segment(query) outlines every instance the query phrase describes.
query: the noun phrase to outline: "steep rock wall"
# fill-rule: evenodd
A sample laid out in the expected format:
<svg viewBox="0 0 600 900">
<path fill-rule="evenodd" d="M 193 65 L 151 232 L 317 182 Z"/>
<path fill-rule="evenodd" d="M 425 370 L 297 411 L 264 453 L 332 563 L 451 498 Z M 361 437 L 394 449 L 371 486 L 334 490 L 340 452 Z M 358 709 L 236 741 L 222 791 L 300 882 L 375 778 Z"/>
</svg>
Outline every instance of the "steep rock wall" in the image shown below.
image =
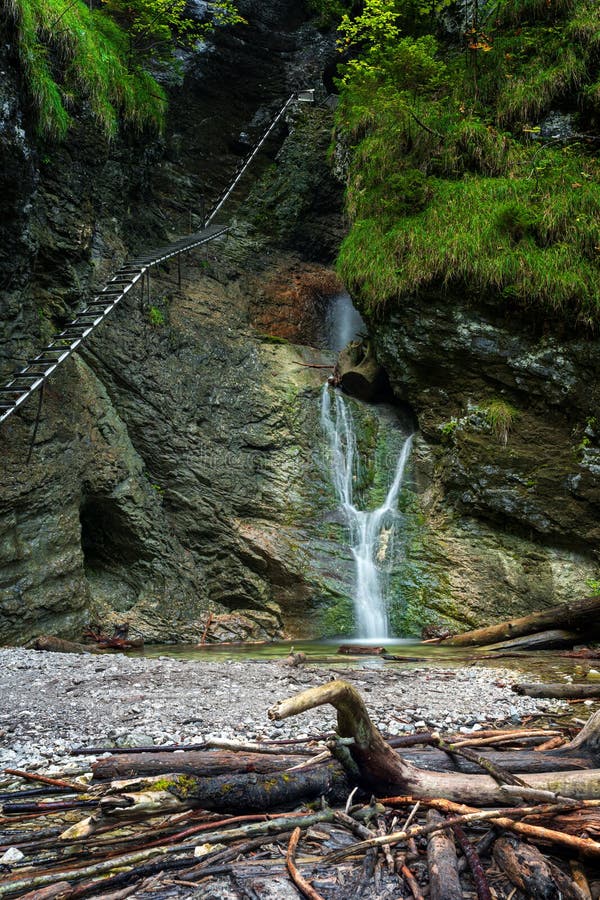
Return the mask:
<svg viewBox="0 0 600 900">
<path fill-rule="evenodd" d="M 590 583 L 598 579 L 600 473 L 597 419 L 598 387 L 594 375 L 600 362 L 594 340 L 542 333 L 513 312 L 504 313 L 481 299 L 469 301 L 443 295 L 409 300 L 372 327 L 378 355 L 388 372 L 395 394 L 413 407 L 422 433 L 415 449 L 416 505 L 412 545 L 403 585 L 406 629 L 418 624 L 444 622 L 461 627 L 518 614 L 589 594 Z"/>
<path fill-rule="evenodd" d="M 315 432 L 317 374 L 298 365 L 303 351 L 267 344 L 249 323 L 249 308 L 262 270 L 273 262 L 267 239 L 241 222 L 235 240 L 184 266 L 184 292 L 178 292 L 171 272 L 153 280 L 150 305 L 131 295 L 78 358 L 63 366 L 46 391 L 31 461 L 26 463 L 37 408 L 34 400 L 0 429 L 4 476 L 0 488 L 0 640 L 24 640 L 43 630 L 78 635 L 89 619 L 128 620 L 151 640 L 194 640 L 202 634 L 210 610 L 215 637 L 260 637 L 297 630 L 314 591 L 290 510 L 308 505 L 299 486 L 313 462 L 306 436 Z M 143 137 L 105 146 L 83 118 L 64 146 L 41 146 L 23 109 L 13 59 L 5 57 L 2 147 L 6 162 L 7 202 L 1 219 L 9 253 L 1 260 L 3 281 L 0 368 L 4 375 L 47 339 L 85 294 L 134 250 L 151 246 L 201 223 L 200 195 L 216 195 L 271 115 L 292 90 L 317 77 L 332 44 L 304 23 L 295 3 L 274 0 L 268 4 L 242 3 L 248 26 L 220 33 L 203 51 L 184 60 L 187 76 L 173 92 L 170 127 L 164 141 Z M 310 261 L 310 249 L 300 243 L 292 267 Z M 308 220 L 312 203 L 307 193 L 300 212 Z M 315 469 L 307 480 L 315 486 L 321 477 Z"/>
</svg>

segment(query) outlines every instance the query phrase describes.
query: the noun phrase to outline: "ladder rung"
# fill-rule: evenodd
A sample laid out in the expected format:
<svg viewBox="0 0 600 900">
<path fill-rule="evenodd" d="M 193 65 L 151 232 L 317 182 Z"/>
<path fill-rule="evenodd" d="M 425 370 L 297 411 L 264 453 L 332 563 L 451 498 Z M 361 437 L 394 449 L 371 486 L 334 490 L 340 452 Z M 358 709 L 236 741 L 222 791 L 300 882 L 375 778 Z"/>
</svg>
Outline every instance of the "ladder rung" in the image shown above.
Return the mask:
<svg viewBox="0 0 600 900">
<path fill-rule="evenodd" d="M 3 409 L 12 409 L 16 405 L 15 401 L 13 401 L 9 402 L 0 400 L 0 410 Z"/>
<path fill-rule="evenodd" d="M 19 394 L 27 391 L 27 387 L 23 386 L 19 387 L 5 386 L 0 386 L 0 393 L 7 394 L 9 393 L 14 394 Z"/>
</svg>

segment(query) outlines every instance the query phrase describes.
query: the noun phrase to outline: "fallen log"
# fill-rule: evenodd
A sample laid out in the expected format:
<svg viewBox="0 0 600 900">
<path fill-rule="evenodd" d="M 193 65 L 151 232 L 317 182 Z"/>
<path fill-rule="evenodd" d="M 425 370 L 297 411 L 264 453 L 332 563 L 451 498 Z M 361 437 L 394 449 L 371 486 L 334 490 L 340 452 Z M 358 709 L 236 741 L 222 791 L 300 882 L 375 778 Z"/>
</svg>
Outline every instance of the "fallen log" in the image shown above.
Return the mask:
<svg viewBox="0 0 600 900">
<path fill-rule="evenodd" d="M 26 646 L 29 649 L 33 649 L 41 651 L 51 652 L 88 654 L 93 653 L 99 653 L 100 650 L 87 644 L 77 643 L 51 635 L 41 635 L 31 640 Z"/>
<path fill-rule="evenodd" d="M 95 780 L 103 781 L 148 775 L 173 774 L 188 774 L 205 776 L 216 776 L 230 772 L 241 774 L 254 772 L 260 774 L 272 773 L 289 769 L 311 758 L 304 755 L 271 755 L 259 753 L 248 753 L 225 750 L 215 751 L 185 751 L 158 753 L 143 753 L 123 754 L 102 758 L 94 762 L 91 767 Z"/>
<path fill-rule="evenodd" d="M 562 648 L 572 646 L 581 639 L 576 632 L 563 629 L 554 629 L 537 632 L 531 634 L 513 638 L 485 646 L 486 652 L 523 651 Z"/>
<path fill-rule="evenodd" d="M 521 683 L 513 686 L 513 690 L 517 693 L 535 698 L 576 699 L 581 699 L 600 698 L 600 684 L 573 684 L 553 683 L 549 684 L 535 683 Z"/>
<path fill-rule="evenodd" d="M 442 640 L 440 645 L 461 647 L 490 644 L 552 628 L 560 628 L 567 627 L 576 630 L 586 629 L 586 637 L 589 637 L 590 622 L 598 621 L 597 617 L 600 612 L 600 597 L 593 597 L 553 607 L 527 616 L 502 622 L 491 626 L 480 628 Z"/>
<path fill-rule="evenodd" d="M 387 654 L 386 648 L 379 646 L 340 645 L 338 648 L 337 653 L 343 655 L 380 656 Z"/>
<path fill-rule="evenodd" d="M 586 900 L 585 895 L 573 880 L 560 869 L 545 858 L 538 849 L 522 842 L 513 836 L 503 836 L 496 841 L 493 850 L 494 861 L 516 887 L 528 897 L 538 900 Z"/>
<path fill-rule="evenodd" d="M 230 772 L 240 774 L 250 773 L 265 774 L 285 771 L 303 763 L 311 763 L 311 758 L 303 755 L 291 755 L 283 756 L 225 751 L 182 751 L 175 753 L 147 753 L 121 754 L 96 760 L 91 766 L 95 781 L 108 781 L 119 779 L 166 774 L 187 774 L 205 777 L 221 775 Z M 535 750 L 497 751 L 486 750 L 478 754 L 494 766 L 500 766 L 513 773 L 555 772 L 565 769 L 591 769 L 600 764 L 600 758 L 588 755 L 584 752 L 570 751 L 563 753 L 551 753 Z M 417 767 L 433 771 L 448 772 L 479 773 L 483 768 L 473 761 L 433 748 L 429 750 L 403 750 L 403 758 Z"/>
<path fill-rule="evenodd" d="M 474 775 L 458 773 L 437 773 L 417 768 L 395 752 L 385 741 L 370 719 L 362 697 L 351 685 L 342 681 L 335 681 L 307 690 L 292 698 L 281 701 L 269 710 L 270 719 L 278 720 L 330 703 L 337 709 L 338 731 L 340 738 L 351 738 L 348 749 L 362 785 L 376 792 L 396 792 L 409 793 L 416 797 L 442 797 L 478 805 L 501 805 L 507 802 L 500 786 L 489 775 Z M 562 796 L 574 798 L 587 798 L 600 797 L 600 769 L 529 774 L 525 780 L 527 786 L 551 791 Z"/>
<path fill-rule="evenodd" d="M 429 872 L 430 894 L 430 900 L 462 900 L 463 895 L 459 879 L 457 855 L 452 835 L 447 831 L 438 831 L 428 835 L 427 850 L 427 859 Z M 436 810 L 430 809 L 427 814 L 427 824 L 440 824 L 444 818 Z"/>
</svg>

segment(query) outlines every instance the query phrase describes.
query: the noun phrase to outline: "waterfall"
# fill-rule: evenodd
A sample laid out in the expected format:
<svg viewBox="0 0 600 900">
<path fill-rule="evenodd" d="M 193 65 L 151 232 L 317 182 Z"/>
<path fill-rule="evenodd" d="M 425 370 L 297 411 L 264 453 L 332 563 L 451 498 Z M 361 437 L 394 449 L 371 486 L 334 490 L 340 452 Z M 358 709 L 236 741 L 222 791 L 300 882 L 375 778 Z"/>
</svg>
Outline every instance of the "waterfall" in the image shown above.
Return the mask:
<svg viewBox="0 0 600 900">
<path fill-rule="evenodd" d="M 353 499 L 353 484 L 359 473 L 360 462 L 353 419 L 348 406 L 340 393 L 332 390 L 325 384 L 321 401 L 321 423 L 329 444 L 332 479 L 349 532 L 352 552 L 355 564 L 354 604 L 357 631 L 360 638 L 379 639 L 389 637 L 389 624 L 385 592 L 381 577 L 380 567 L 385 557 L 394 528 L 398 495 L 403 483 L 406 467 L 412 444 L 412 435 L 406 438 L 400 452 L 392 482 L 381 506 L 371 511 L 358 509 Z"/>
<path fill-rule="evenodd" d="M 366 326 L 359 312 L 354 306 L 350 295 L 346 292 L 342 292 L 331 299 L 327 313 L 325 327 L 328 348 L 338 353 L 361 332 L 366 332 Z"/>
</svg>

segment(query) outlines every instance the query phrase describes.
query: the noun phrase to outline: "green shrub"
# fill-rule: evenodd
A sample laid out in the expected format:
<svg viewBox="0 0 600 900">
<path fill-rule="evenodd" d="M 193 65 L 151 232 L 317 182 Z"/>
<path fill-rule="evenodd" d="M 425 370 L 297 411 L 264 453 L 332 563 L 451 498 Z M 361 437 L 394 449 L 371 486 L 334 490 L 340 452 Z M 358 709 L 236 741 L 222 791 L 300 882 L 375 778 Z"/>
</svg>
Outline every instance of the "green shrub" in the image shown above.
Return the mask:
<svg viewBox="0 0 600 900">
<path fill-rule="evenodd" d="M 155 306 L 150 306 L 148 310 L 148 317 L 151 325 L 156 328 L 164 326 L 166 323 L 166 317 L 163 311 L 159 308 Z"/>
<path fill-rule="evenodd" d="M 39 133 L 48 138 L 64 138 L 71 119 L 68 111 L 76 100 L 87 103 L 100 127 L 108 137 L 114 137 L 120 120 L 138 129 L 152 127 L 159 130 L 163 127 L 167 96 L 149 73 L 129 61 L 129 37 L 103 11 L 90 9 L 82 0 L 73 0 L 65 5 L 64 0 L 13 0 L 8 9 L 15 28 L 16 46 L 24 73 L 27 90 L 36 115 Z"/>
<path fill-rule="evenodd" d="M 518 415 L 518 411 L 511 405 L 505 401 L 500 399 L 493 399 L 483 406 L 482 410 L 492 430 L 502 444 L 506 446 L 510 431 Z"/>
<path fill-rule="evenodd" d="M 502 305 L 518 306 L 545 321 L 559 317 L 574 327 L 596 328 L 600 318 L 600 225 L 597 212 L 600 195 L 600 163 L 585 144 L 533 140 L 540 118 L 567 99 L 585 111 L 599 109 L 600 8 L 595 0 L 501 0 L 487 24 L 488 37 L 475 30 L 467 67 L 464 54 L 451 45 L 439 48 L 432 39 L 403 37 L 390 43 L 371 26 L 366 50 L 346 69 L 337 114 L 337 131 L 351 151 L 346 202 L 351 229 L 339 252 L 338 272 L 370 315 L 398 304 L 411 295 L 481 297 Z M 398 32 L 401 4 L 385 0 L 386 15 L 399 14 L 392 22 Z M 407 62 L 404 68 L 394 66 L 400 57 Z M 373 14 L 378 2 L 367 4 Z"/>
</svg>

